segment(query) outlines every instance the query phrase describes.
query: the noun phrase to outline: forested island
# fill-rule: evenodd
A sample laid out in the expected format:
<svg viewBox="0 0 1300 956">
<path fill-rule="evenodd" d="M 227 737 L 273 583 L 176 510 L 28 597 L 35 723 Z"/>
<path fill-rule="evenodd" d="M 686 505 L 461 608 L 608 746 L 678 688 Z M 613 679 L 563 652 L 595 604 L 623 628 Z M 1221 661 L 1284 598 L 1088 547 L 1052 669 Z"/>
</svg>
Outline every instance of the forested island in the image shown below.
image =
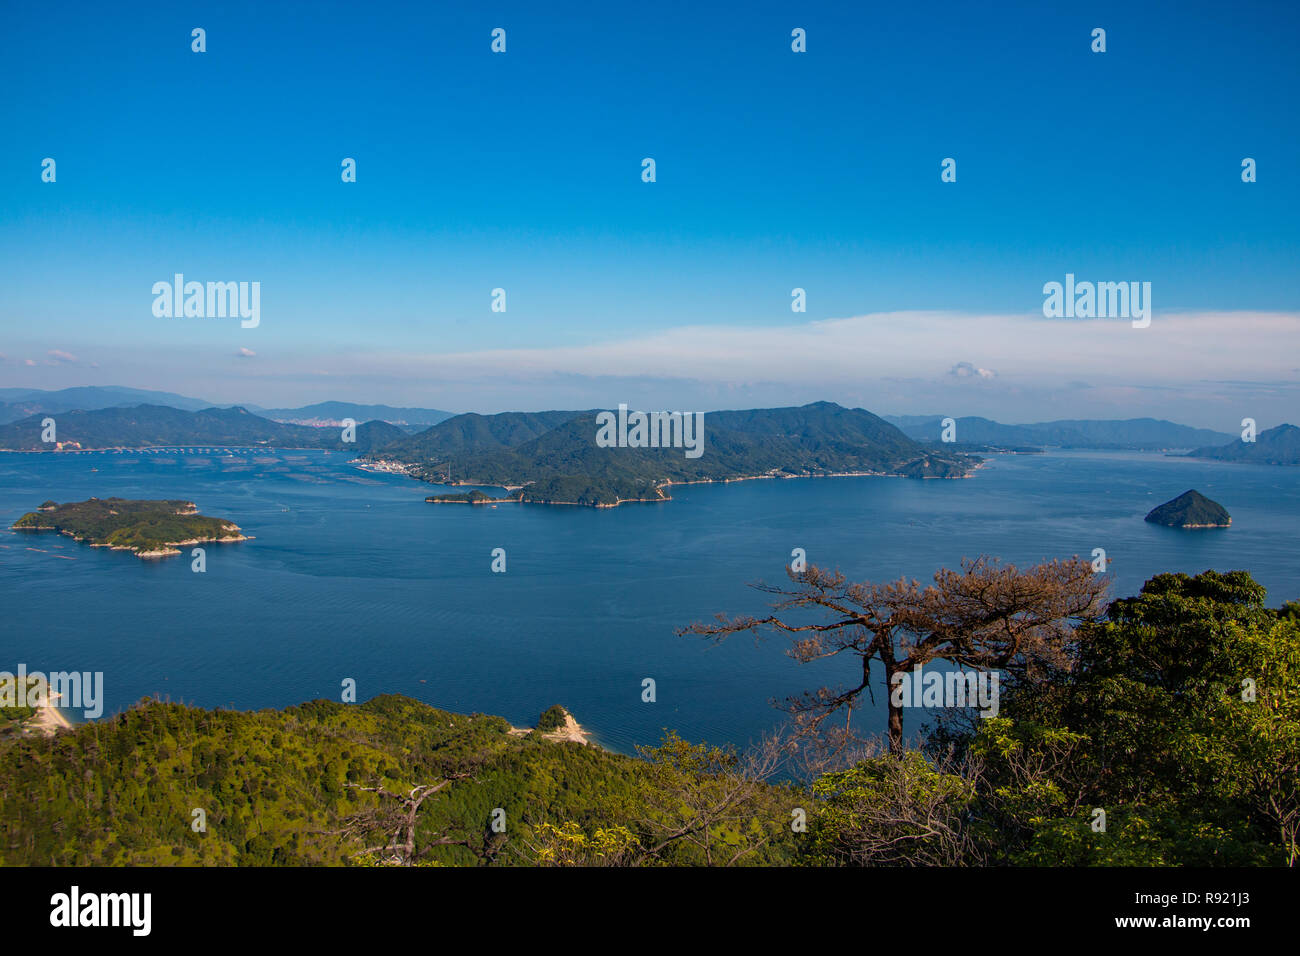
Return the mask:
<svg viewBox="0 0 1300 956">
<path fill-rule="evenodd" d="M 1192 489 L 1154 509 L 1145 516 L 1145 521 L 1169 527 L 1190 529 L 1213 528 L 1225 528 L 1231 526 L 1231 517 L 1223 506 Z"/>
<path fill-rule="evenodd" d="M 141 558 L 155 558 L 180 554 L 179 547 L 208 542 L 230 542 L 247 540 L 238 526 L 227 520 L 199 514 L 194 502 L 179 500 L 135 500 L 112 497 L 107 499 L 91 498 L 82 502 L 60 504 L 47 500 L 35 511 L 24 515 L 13 524 L 12 530 L 34 532 L 50 531 L 69 536 L 92 546 L 131 551 Z"/>
<path fill-rule="evenodd" d="M 400 464 L 410 476 L 436 483 L 508 488 L 508 495 L 493 499 L 481 492 L 474 500 L 456 493 L 430 495 L 427 501 L 484 503 L 488 500 L 577 505 L 604 508 L 627 502 L 668 501 L 672 485 L 695 483 L 843 475 L 866 475 L 920 478 L 958 478 L 968 476 L 982 461 L 977 457 L 915 442 L 894 426 L 867 411 L 821 402 L 799 407 L 704 413 L 703 452 L 691 458 L 679 447 L 601 447 L 597 441 L 598 411 L 459 415 L 372 452 L 367 459 Z"/>
<path fill-rule="evenodd" d="M 495 716 L 452 714 L 401 696 L 380 696 L 359 705 L 320 700 L 281 710 L 207 710 L 149 698 L 114 717 L 38 734 L 24 731 L 30 712 L 1 713 L 0 865 L 929 866 L 1284 866 L 1300 863 L 1300 602 L 1269 608 L 1264 589 L 1243 571 L 1157 575 L 1135 596 L 1107 603 L 1105 580 L 1080 559 L 1020 570 L 983 559 L 936 573 L 932 586 L 859 583 L 811 566 L 781 589 L 765 588 L 739 617 L 682 629 L 709 639 L 763 625 L 747 616 L 766 604 L 804 607 L 828 626 L 791 644 L 795 661 L 813 661 L 834 645 L 871 661 L 881 700 L 890 698 L 881 661 L 903 668 L 955 658 L 1005 674 L 996 717 L 958 709 L 904 734 L 901 711 L 886 738 L 852 736 L 843 713 L 869 691 L 793 694 L 790 727 L 743 750 L 689 742 L 671 732 L 633 757 L 574 742 L 571 716 L 559 706 L 544 712 L 531 733 Z M 865 619 L 891 622 L 880 635 L 907 659 L 852 636 Z M 193 808 L 205 810 L 206 829 L 192 829 Z M 490 825 L 500 810 L 507 826 Z"/>
</svg>

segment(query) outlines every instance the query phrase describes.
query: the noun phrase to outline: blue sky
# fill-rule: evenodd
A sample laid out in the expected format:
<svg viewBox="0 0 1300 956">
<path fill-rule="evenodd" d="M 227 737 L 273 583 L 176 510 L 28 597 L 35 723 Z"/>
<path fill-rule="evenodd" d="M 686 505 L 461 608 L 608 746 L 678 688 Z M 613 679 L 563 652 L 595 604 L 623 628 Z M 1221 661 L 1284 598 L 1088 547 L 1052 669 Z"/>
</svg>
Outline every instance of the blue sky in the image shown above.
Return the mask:
<svg viewBox="0 0 1300 956">
<path fill-rule="evenodd" d="M 1296 8 L 1293 4 L 806 4 L 204 4 L 10 6 L 0 48 L 5 120 L 0 139 L 0 385 L 121 384 L 273 406 L 333 398 L 466 409 L 783 404 L 828 398 L 887 412 L 949 412 L 1023 421 L 1075 411 L 1093 417 L 1159 416 L 1228 428 L 1234 416 L 1295 420 L 1300 293 Z M 1105 322 L 1079 347 L 1080 328 L 1042 319 L 1042 285 L 1070 273 L 1093 280 L 1152 282 L 1155 322 L 1145 331 Z M 198 281 L 260 281 L 262 324 L 248 331 L 228 319 L 157 319 L 150 287 L 178 272 Z M 358 182 L 340 182 L 341 158 L 357 159 Z M 791 288 L 807 289 L 807 313 L 790 312 Z M 1257 159 L 1259 182 L 1241 183 L 1240 161 Z M 940 183 L 942 158 L 957 159 L 957 183 Z M 207 30 L 207 53 L 190 52 L 191 28 Z M 1107 29 L 1107 53 L 1090 52 L 1092 28 Z M 492 28 L 507 30 L 507 53 L 489 51 Z M 807 30 L 808 53 L 790 51 L 792 28 Z M 57 183 L 40 182 L 40 161 L 56 158 Z M 489 311 L 494 287 L 507 289 L 507 313 Z M 657 183 L 641 182 L 641 159 L 656 159 Z"/>
</svg>

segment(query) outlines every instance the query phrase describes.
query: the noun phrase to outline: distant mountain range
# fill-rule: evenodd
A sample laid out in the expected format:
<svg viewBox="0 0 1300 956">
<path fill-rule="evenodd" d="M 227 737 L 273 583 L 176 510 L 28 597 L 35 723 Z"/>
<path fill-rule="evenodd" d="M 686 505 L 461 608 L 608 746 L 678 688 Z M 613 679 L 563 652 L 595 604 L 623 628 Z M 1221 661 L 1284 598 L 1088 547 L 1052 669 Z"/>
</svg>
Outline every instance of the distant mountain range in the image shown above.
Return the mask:
<svg viewBox="0 0 1300 956">
<path fill-rule="evenodd" d="M 343 419 L 350 418 L 357 422 L 377 420 L 396 425 L 426 428 L 450 418 L 456 413 L 434 409 L 377 405 L 366 405 L 344 402 L 328 401 L 298 408 L 263 409 L 255 406 L 247 406 L 250 410 L 270 419 L 284 422 L 313 425 L 339 425 Z"/>
<path fill-rule="evenodd" d="M 181 445 L 254 446 L 336 449 L 364 453 L 406 436 L 401 428 L 378 420 L 357 425 L 354 444 L 342 442 L 342 429 L 335 427 L 322 428 L 281 423 L 256 415 L 241 407 L 207 409 L 192 411 L 154 405 L 49 413 L 43 412 L 0 426 L 0 449 L 32 451 L 51 450 L 51 444 L 42 441 L 42 420 L 48 415 L 55 416 L 57 443 L 88 449 L 129 447 L 134 448 Z"/>
<path fill-rule="evenodd" d="M 1198 448 L 1189 453 L 1189 457 L 1262 464 L 1281 465 L 1300 465 L 1300 428 L 1288 423 L 1258 433 L 1254 442 L 1247 442 L 1237 439 L 1223 445 Z"/>
<path fill-rule="evenodd" d="M 981 417 L 955 418 L 955 440 L 963 445 L 1060 447 L 1082 449 L 1172 450 L 1228 442 L 1233 436 L 1227 433 L 1181 425 L 1167 421 L 1148 418 L 1121 420 L 1062 420 L 1030 424 L 1004 424 Z M 884 417 L 913 439 L 924 442 L 941 442 L 944 415 Z"/>
<path fill-rule="evenodd" d="M 347 417 L 359 422 L 375 420 L 413 427 L 427 427 L 452 417 L 454 413 L 436 409 L 395 407 L 384 405 L 367 405 L 345 402 L 324 402 L 298 408 L 267 409 L 252 404 L 221 406 L 216 403 L 173 393 L 111 386 L 84 386 L 51 391 L 15 388 L 0 389 L 0 425 L 41 413 L 55 414 L 74 410 L 89 411 L 118 407 L 132 407 L 144 404 L 193 411 L 217 407 L 241 407 L 269 419 L 290 423 L 313 425 L 338 425 Z"/>
<path fill-rule="evenodd" d="M 51 391 L 9 388 L 0 389 L 0 424 L 12 422 L 40 413 L 54 414 L 76 410 L 95 410 L 112 407 L 151 404 L 192 411 L 213 407 L 213 403 L 171 393 L 119 387 L 86 386 Z"/>
</svg>

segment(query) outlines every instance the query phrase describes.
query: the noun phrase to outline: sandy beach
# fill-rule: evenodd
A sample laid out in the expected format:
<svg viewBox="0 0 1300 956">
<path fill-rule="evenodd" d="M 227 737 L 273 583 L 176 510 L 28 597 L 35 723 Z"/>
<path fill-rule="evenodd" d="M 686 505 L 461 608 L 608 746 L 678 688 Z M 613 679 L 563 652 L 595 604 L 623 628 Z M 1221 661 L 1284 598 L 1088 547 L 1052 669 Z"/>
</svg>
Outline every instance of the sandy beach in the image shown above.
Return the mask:
<svg viewBox="0 0 1300 956">
<path fill-rule="evenodd" d="M 52 736 L 61 730 L 72 730 L 72 725 L 52 703 L 48 703 L 38 708 L 36 713 L 26 722 L 26 729 L 31 733 L 44 736 Z"/>
</svg>

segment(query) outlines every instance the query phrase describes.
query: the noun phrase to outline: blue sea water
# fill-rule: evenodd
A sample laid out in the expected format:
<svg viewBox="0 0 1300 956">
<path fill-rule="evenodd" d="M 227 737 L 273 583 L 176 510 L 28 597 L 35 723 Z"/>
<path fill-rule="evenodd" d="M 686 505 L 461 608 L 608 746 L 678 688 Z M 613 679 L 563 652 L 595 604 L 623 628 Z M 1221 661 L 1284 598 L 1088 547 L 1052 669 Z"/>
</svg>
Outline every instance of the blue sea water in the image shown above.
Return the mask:
<svg viewBox="0 0 1300 956">
<path fill-rule="evenodd" d="M 827 683 L 853 680 L 859 669 L 847 658 L 801 666 L 786 656 L 782 639 L 735 636 L 720 645 L 674 634 L 676 628 L 721 612 L 762 614 L 767 604 L 747 582 L 781 583 L 793 548 L 856 579 L 919 578 L 983 553 L 1024 564 L 1106 548 L 1118 596 L 1134 593 L 1150 575 L 1166 570 L 1249 569 L 1269 590 L 1272 605 L 1300 597 L 1300 469 L 1193 461 L 1154 454 L 1065 452 L 1028 456 L 994 456 L 969 480 L 826 478 L 675 487 L 672 502 L 601 510 L 508 504 L 493 508 L 423 502 L 434 486 L 359 470 L 338 453 L 262 450 L 254 453 L 0 454 L 0 523 L 4 528 L 48 498 L 63 502 L 95 497 L 189 498 L 205 513 L 234 520 L 254 541 L 207 545 L 207 573 L 192 573 L 188 555 L 156 561 L 84 546 L 62 536 L 0 532 L 0 669 L 104 671 L 106 716 L 150 694 L 207 707 L 267 708 L 338 696 L 344 678 L 356 679 L 359 698 L 399 692 L 448 710 L 499 714 L 527 727 L 550 704 L 563 703 L 606 746 L 622 751 L 657 742 L 666 727 L 690 739 L 746 744 L 780 720 L 770 701 Z M 1179 531 L 1146 524 L 1145 512 L 1192 487 L 1225 505 L 1234 517 L 1230 530 Z M 506 549 L 507 572 L 491 572 L 494 548 Z M 657 701 L 642 702 L 642 680 L 656 681 Z M 882 727 L 882 714 L 866 711 L 862 730 Z"/>
</svg>

